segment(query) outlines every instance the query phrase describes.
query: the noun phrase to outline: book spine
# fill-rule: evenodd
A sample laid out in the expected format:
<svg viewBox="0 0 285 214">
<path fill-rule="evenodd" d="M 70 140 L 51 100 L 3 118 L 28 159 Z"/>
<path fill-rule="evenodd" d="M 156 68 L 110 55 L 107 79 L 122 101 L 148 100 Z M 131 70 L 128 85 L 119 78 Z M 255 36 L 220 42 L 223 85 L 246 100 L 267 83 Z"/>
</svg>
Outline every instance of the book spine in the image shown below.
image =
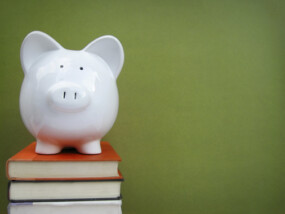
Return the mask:
<svg viewBox="0 0 285 214">
<path fill-rule="evenodd" d="M 11 181 L 9 181 L 8 184 L 7 193 L 7 197 L 10 202 L 10 191 Z"/>
<path fill-rule="evenodd" d="M 7 176 L 8 180 L 11 180 L 11 178 L 9 174 L 9 165 L 10 161 L 9 158 L 6 162 L 6 178 Z"/>
</svg>

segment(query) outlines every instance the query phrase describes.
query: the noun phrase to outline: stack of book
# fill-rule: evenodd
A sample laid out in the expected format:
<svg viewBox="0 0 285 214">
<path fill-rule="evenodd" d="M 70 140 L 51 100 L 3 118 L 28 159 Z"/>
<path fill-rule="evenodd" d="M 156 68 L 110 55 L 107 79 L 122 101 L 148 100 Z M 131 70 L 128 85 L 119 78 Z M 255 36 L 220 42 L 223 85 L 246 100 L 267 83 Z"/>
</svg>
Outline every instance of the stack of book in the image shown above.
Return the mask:
<svg viewBox="0 0 285 214">
<path fill-rule="evenodd" d="M 62 214 L 66 213 L 71 214 L 121 214 L 121 196 L 120 189 L 123 178 L 117 166 L 121 160 L 119 156 L 108 142 L 101 142 L 102 154 L 92 155 L 81 154 L 72 149 L 64 150 L 60 154 L 52 155 L 42 155 L 35 153 L 35 149 L 36 143 L 34 142 L 12 157 L 7 162 L 6 170 L 9 181 L 8 196 L 10 202 L 8 206 L 8 214 Z"/>
</svg>

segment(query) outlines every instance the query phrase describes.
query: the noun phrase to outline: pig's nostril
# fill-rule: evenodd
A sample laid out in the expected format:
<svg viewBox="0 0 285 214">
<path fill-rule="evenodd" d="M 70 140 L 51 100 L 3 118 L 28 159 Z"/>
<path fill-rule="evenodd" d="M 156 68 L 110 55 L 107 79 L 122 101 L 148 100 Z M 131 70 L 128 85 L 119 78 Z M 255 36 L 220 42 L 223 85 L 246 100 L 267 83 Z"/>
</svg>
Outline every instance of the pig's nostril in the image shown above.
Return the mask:
<svg viewBox="0 0 285 214">
<path fill-rule="evenodd" d="M 48 102 L 50 106 L 56 110 L 67 112 L 78 112 L 84 109 L 89 105 L 90 101 L 90 97 L 89 92 L 76 85 L 71 84 L 63 85 L 65 84 L 61 85 L 56 85 L 49 89 L 48 94 Z"/>
<path fill-rule="evenodd" d="M 66 99 L 67 98 L 68 100 L 67 93 L 65 90 L 63 93 L 63 99 Z M 75 101 L 78 97 L 78 93 L 76 92 L 74 92 L 74 99 Z M 70 98 L 71 98 L 71 97 L 70 96 Z"/>
</svg>

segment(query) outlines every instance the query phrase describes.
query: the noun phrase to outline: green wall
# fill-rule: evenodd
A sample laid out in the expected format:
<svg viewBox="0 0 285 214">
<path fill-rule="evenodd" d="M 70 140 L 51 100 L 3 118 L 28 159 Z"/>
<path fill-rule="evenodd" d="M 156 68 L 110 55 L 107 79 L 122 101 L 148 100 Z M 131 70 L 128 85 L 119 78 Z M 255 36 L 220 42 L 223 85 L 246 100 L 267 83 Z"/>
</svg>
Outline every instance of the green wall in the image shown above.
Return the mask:
<svg viewBox="0 0 285 214">
<path fill-rule="evenodd" d="M 40 30 L 49 34 L 65 47 L 69 49 L 80 49 L 99 36 L 107 34 L 112 34 L 119 38 L 125 48 L 125 64 L 118 80 L 120 99 L 119 115 L 113 128 L 104 139 L 110 141 L 123 159 L 120 168 L 125 178 L 125 182 L 122 187 L 124 214 L 190 213 L 197 214 L 224 214 L 233 213 L 266 214 L 271 213 L 280 214 L 285 212 L 285 157 L 284 153 L 285 125 L 285 1 L 246 1 L 212 0 L 182 1 L 134 1 L 40 0 L 11 1 L 1 0 L 0 5 L 0 46 L 1 50 L 0 63 L 0 91 L 1 95 L 0 116 L 1 120 L 0 167 L 0 212 L 4 214 L 8 202 L 6 198 L 7 182 L 5 175 L 5 161 L 11 156 L 34 140 L 22 123 L 19 112 L 18 99 L 23 75 L 20 64 L 19 53 L 21 42 L 30 31 Z"/>
</svg>

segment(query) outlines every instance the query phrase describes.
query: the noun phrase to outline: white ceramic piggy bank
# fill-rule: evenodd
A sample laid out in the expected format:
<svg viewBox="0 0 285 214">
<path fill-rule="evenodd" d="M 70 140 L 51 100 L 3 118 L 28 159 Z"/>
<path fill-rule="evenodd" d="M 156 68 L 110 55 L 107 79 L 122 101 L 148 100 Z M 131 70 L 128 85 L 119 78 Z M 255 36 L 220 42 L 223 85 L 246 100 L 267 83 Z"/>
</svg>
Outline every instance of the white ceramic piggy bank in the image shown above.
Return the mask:
<svg viewBox="0 0 285 214">
<path fill-rule="evenodd" d="M 53 154 L 58 153 L 65 147 L 74 147 L 80 152 L 86 154 L 97 154 L 101 153 L 100 140 L 111 128 L 115 121 L 118 110 L 118 93 L 116 81 L 123 65 L 124 58 L 124 54 L 122 46 L 118 39 L 112 36 L 103 36 L 95 40 L 89 44 L 83 49 L 78 51 L 65 49 L 50 36 L 42 32 L 34 31 L 27 35 L 22 44 L 21 49 L 21 62 L 25 76 L 21 89 L 20 100 L 20 112 L 25 125 L 32 134 L 37 139 L 36 152 L 42 154 Z"/>
</svg>

